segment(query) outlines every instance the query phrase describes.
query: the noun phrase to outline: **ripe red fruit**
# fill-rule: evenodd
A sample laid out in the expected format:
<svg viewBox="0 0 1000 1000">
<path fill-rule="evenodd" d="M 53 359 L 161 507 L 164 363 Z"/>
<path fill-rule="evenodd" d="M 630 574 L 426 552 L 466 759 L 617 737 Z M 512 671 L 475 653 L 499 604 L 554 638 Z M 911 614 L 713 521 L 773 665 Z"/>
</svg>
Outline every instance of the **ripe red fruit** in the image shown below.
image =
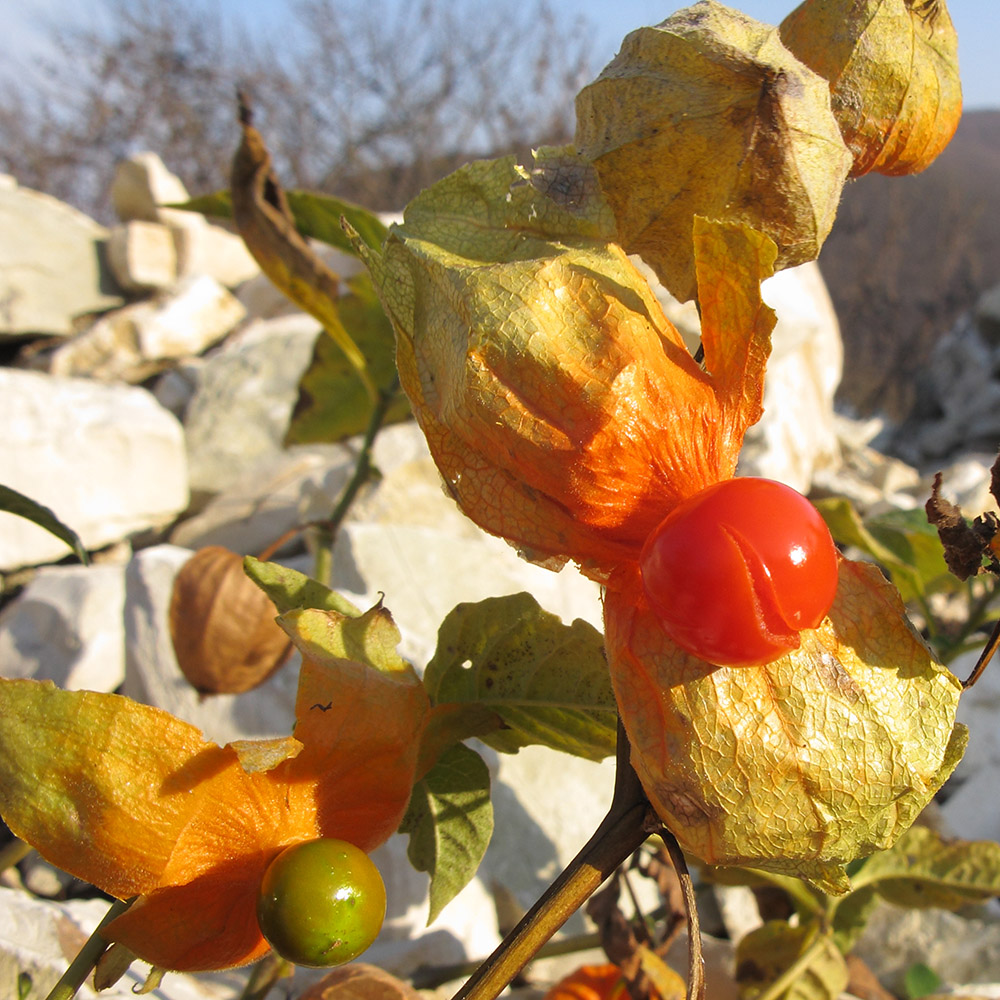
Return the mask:
<svg viewBox="0 0 1000 1000">
<path fill-rule="evenodd" d="M 277 954 L 296 964 L 312 967 L 328 967 L 349 961 L 367 949 L 379 933 L 386 909 L 385 889 L 378 869 L 362 850 L 344 840 L 321 838 L 290 846 L 277 855 L 265 871 L 258 896 L 257 917 L 262 934 Z"/>
<path fill-rule="evenodd" d="M 649 604 L 675 643 L 704 661 L 722 665 L 745 665 L 769 662 L 800 646 L 799 630 L 818 626 L 832 604 L 838 581 L 838 555 L 829 532 L 817 509 L 792 488 L 770 480 L 746 477 L 727 480 L 707 488 L 676 507 L 647 539 L 640 556 L 641 573 Z"/>
</svg>

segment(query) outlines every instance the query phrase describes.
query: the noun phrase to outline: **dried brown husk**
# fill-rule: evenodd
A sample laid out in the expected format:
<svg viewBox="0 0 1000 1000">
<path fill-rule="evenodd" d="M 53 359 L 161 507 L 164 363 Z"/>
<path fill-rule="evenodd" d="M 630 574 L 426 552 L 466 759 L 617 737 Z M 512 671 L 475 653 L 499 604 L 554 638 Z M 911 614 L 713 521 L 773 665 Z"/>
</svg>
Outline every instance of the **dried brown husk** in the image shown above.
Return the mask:
<svg viewBox="0 0 1000 1000">
<path fill-rule="evenodd" d="M 842 188 L 852 161 L 831 110 L 828 84 L 785 49 L 776 30 L 712 0 L 702 0 L 653 27 L 641 28 L 627 36 L 617 57 L 577 97 L 576 146 L 594 164 L 603 190 L 615 213 L 619 239 L 627 252 L 640 254 L 677 299 L 688 300 L 695 294 L 691 235 L 694 216 L 746 225 L 766 234 L 778 245 L 777 269 L 815 259 L 832 225 Z"/>
<path fill-rule="evenodd" d="M 292 644 L 286 633 L 275 622 L 276 610 L 269 598 L 245 575 L 241 556 L 221 546 L 202 548 L 185 563 L 175 579 L 169 614 L 170 631 L 178 663 L 187 680 L 200 692 L 208 694 L 243 693 L 261 684 L 283 665 L 291 652 Z"/>
<path fill-rule="evenodd" d="M 829 81 L 833 109 L 855 161 L 850 175 L 857 176 L 873 171 L 893 176 L 922 171 L 936 158 L 952 138 L 961 115 L 962 99 L 957 53 L 958 39 L 944 0 L 805 0 L 780 25 L 781 40 L 799 59 Z"/>
</svg>

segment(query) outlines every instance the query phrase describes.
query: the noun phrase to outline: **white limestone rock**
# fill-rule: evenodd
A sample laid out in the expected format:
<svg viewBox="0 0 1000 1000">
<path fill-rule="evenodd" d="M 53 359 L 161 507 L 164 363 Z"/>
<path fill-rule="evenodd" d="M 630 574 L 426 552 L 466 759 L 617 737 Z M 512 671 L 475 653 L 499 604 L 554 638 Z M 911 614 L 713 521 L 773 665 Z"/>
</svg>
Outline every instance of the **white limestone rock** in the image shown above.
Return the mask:
<svg viewBox="0 0 1000 1000">
<path fill-rule="evenodd" d="M 319 322 L 305 313 L 273 320 L 252 322 L 208 359 L 200 374 L 199 384 L 185 414 L 185 429 L 192 491 L 201 494 L 216 494 L 226 489 L 258 463 L 279 453 L 298 391 L 299 382 L 312 357 L 315 341 L 320 332 Z"/>
<path fill-rule="evenodd" d="M 843 371 L 843 349 L 836 315 L 817 263 L 811 262 L 779 272 L 761 284 L 762 298 L 777 314 L 765 384 L 764 414 L 760 422 L 749 429 L 740 459 L 740 474 L 761 476 L 781 481 L 806 494 L 817 471 L 840 462 L 832 401 Z M 631 258 L 647 277 L 668 319 L 676 327 L 693 353 L 700 341 L 700 319 L 694 302 L 678 303 L 657 280 L 654 273 L 639 258 Z"/>
<path fill-rule="evenodd" d="M 141 531 L 164 527 L 188 506 L 186 455 L 181 427 L 144 389 L 53 376 L 12 369 L 0 369 L 0 467 L 4 484 L 51 508 L 61 520 L 78 533 L 88 549 L 100 548 Z M 27 520 L 0 511 L 0 571 L 61 560 L 69 554 L 66 544 Z"/>
<path fill-rule="evenodd" d="M 234 329 L 245 316 L 245 309 L 226 288 L 207 275 L 189 277 L 155 299 L 136 303 L 106 315 L 86 331 L 57 348 L 50 358 L 50 373 L 60 375 L 84 375 L 105 380 L 144 381 L 162 361 L 199 355 Z"/>
<path fill-rule="evenodd" d="M 778 272 L 761 285 L 762 298 L 778 314 L 765 381 L 764 416 L 747 434 L 740 460 L 740 474 L 762 476 L 783 482 L 806 494 L 818 469 L 838 463 L 840 456 L 834 420 L 833 399 L 842 374 L 843 350 L 837 318 L 817 263 L 813 262 Z"/>
<path fill-rule="evenodd" d="M 201 696 L 186 680 L 177 664 L 169 628 L 169 608 L 175 575 L 193 553 L 177 546 L 159 545 L 139 551 L 126 568 L 124 618 L 125 644 L 125 677 L 121 692 L 138 701 L 164 709 L 197 727 L 210 739 L 222 744 L 238 739 L 290 734 L 294 721 L 294 706 L 299 660 L 297 654 L 261 686 L 243 694 Z"/>
<path fill-rule="evenodd" d="M 974 686 L 964 692 L 958 706 L 957 720 L 968 726 L 970 736 L 968 748 L 945 789 L 946 796 L 941 807 L 941 815 L 949 833 L 964 839 L 984 839 L 1000 841 L 1000 798 L 996 793 L 997 776 L 1000 771 L 1000 732 L 996 723 L 1000 700 L 1000 670 L 995 662 L 987 668 Z M 973 650 L 957 658 L 948 668 L 960 679 L 968 678 L 978 657 L 979 650 Z"/>
<path fill-rule="evenodd" d="M 260 268 L 240 237 L 219 226 L 211 224 L 197 215 L 175 212 L 169 218 L 180 275 L 209 275 L 227 288 L 233 289 L 260 275 Z M 187 219 L 179 219 L 180 214 L 205 224 L 193 224 Z"/>
<path fill-rule="evenodd" d="M 42 568 L 20 594 L 0 611 L 0 673 L 9 678 L 21 677 L 52 681 L 66 690 L 114 691 L 124 679 L 124 566 L 110 563 L 87 566 L 62 566 Z"/>
<path fill-rule="evenodd" d="M 121 222 L 135 221 L 162 222 L 161 206 L 186 202 L 190 196 L 182 181 L 167 169 L 159 155 L 151 152 L 142 152 L 132 155 L 117 165 L 110 192 L 113 207 Z"/>
<path fill-rule="evenodd" d="M 21 890 L 0 887 L 0 997 L 11 998 L 19 997 L 18 982 L 22 975 L 30 977 L 30 998 L 43 997 L 49 993 L 108 910 L 108 903 L 101 899 L 58 902 L 38 900 Z M 197 977 L 169 972 L 154 995 L 162 1000 L 233 1000 L 241 994 L 246 973 L 235 972 Z M 117 984 L 98 994 L 86 983 L 76 995 L 82 999 L 135 997 L 133 990 L 142 986 L 149 971 L 148 965 L 137 961 Z"/>
<path fill-rule="evenodd" d="M 109 265 L 119 284 L 126 290 L 136 293 L 155 292 L 170 288 L 178 278 L 178 261 L 174 237 L 170 228 L 160 223 L 136 220 L 113 227 L 108 240 L 107 249 Z"/>
<path fill-rule="evenodd" d="M 178 524 L 170 536 L 171 543 L 193 549 L 210 545 L 221 545 L 241 554 L 259 554 L 292 529 L 329 514 L 349 476 L 355 454 L 344 445 L 314 445 L 297 447 L 265 457 L 192 516 Z M 304 543 L 301 536 L 292 540 L 292 547 L 301 549 Z"/>
<path fill-rule="evenodd" d="M 13 185 L 0 185 L 0 338 L 36 334 L 65 336 L 74 332 L 82 317 L 120 306 L 123 298 L 104 260 L 107 230 L 84 214 L 48 195 Z"/>
<path fill-rule="evenodd" d="M 988 919 L 972 919 L 944 910 L 906 910 L 883 903 L 873 913 L 854 951 L 872 970 L 886 987 L 898 995 L 903 996 L 905 971 L 916 963 L 926 964 L 947 984 L 996 983 L 1000 967 L 1000 921 Z M 966 996 L 980 996 L 974 988 Z"/>
</svg>

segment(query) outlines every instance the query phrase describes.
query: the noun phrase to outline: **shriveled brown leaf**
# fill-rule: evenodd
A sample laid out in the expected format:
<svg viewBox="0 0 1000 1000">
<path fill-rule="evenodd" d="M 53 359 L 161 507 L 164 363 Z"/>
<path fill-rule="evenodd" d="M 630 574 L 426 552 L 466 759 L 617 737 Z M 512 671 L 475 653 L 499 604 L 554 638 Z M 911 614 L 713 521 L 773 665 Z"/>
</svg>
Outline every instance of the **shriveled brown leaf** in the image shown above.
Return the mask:
<svg viewBox="0 0 1000 1000">
<path fill-rule="evenodd" d="M 620 241 L 628 252 L 640 254 L 674 295 L 684 302 L 696 293 L 691 235 L 694 216 L 744 224 L 769 236 L 778 246 L 778 269 L 814 260 L 832 225 L 843 184 L 852 161 L 832 113 L 827 82 L 797 60 L 782 44 L 776 30 L 712 0 L 702 0 L 653 27 L 640 28 L 627 36 L 616 58 L 577 97 L 576 147 L 594 164 L 603 190 L 615 213 Z"/>
<path fill-rule="evenodd" d="M 298 231 L 286 196 L 273 169 L 271 156 L 262 136 L 253 126 L 249 107 L 241 104 L 242 140 L 233 161 L 231 175 L 231 191 L 233 219 L 249 251 L 271 281 L 298 306 L 316 317 L 347 357 L 372 399 L 375 394 L 364 355 L 344 326 L 338 309 L 339 277 L 320 258 Z"/>
<path fill-rule="evenodd" d="M 421 1000 L 421 994 L 403 981 L 372 965 L 361 963 L 353 963 L 334 970 L 312 985 L 301 995 L 300 1000 Z"/>
<path fill-rule="evenodd" d="M 806 0 L 780 24 L 781 40 L 800 60 L 830 82 L 833 109 L 854 159 L 852 177 L 872 171 L 893 175 L 916 173 L 930 164 L 951 140 L 961 115 L 962 99 L 957 56 L 958 40 L 944 0 Z"/>
<path fill-rule="evenodd" d="M 942 475 L 939 471 L 935 476 L 931 495 L 925 505 L 928 521 L 936 527 L 945 551 L 945 557 L 949 570 L 961 580 L 965 580 L 979 572 L 983 565 L 983 560 L 986 556 L 996 563 L 995 543 L 1000 531 L 1000 519 L 993 512 L 988 512 L 968 523 L 957 505 L 948 500 L 942 493 Z"/>
<path fill-rule="evenodd" d="M 271 601 L 244 573 L 242 557 L 220 545 L 202 548 L 183 566 L 175 579 L 169 614 L 171 637 L 180 669 L 198 691 L 211 694 L 244 692 L 262 683 L 284 664 L 292 648 L 291 640 L 275 621 L 275 608 Z"/>
</svg>

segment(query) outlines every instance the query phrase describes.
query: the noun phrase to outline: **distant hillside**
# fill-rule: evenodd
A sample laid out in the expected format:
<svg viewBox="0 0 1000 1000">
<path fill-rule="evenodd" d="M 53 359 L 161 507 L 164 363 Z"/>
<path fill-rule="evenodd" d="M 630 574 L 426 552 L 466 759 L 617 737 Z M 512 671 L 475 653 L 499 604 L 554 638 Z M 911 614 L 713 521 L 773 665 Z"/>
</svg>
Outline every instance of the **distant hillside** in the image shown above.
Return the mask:
<svg viewBox="0 0 1000 1000">
<path fill-rule="evenodd" d="M 932 346 L 962 312 L 972 308 L 981 292 L 1000 283 L 1000 111 L 979 111 L 966 113 L 949 148 L 922 174 L 894 179 L 870 173 L 847 187 L 835 226 L 822 251 L 819 261 L 840 319 L 845 343 L 845 371 L 838 400 L 861 415 L 881 412 L 900 420 L 914 403 L 913 375 L 927 359 Z"/>
</svg>

